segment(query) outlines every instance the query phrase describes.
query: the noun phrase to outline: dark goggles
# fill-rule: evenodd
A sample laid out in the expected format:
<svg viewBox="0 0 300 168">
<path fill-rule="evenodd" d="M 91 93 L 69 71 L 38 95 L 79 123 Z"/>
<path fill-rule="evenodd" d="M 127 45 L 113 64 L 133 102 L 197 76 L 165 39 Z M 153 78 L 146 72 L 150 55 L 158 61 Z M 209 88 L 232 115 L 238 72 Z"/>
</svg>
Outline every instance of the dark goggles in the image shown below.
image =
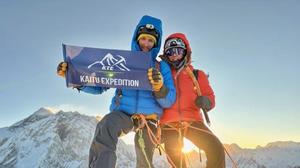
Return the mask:
<svg viewBox="0 0 300 168">
<path fill-rule="evenodd" d="M 184 50 L 186 49 L 175 47 L 171 48 L 170 48 L 165 51 L 165 55 L 169 57 L 175 55 L 180 55 L 184 56 L 186 51 Z"/>
<path fill-rule="evenodd" d="M 182 39 L 178 38 L 174 38 L 167 40 L 164 47 L 165 49 L 174 48 L 174 47 L 186 49 L 186 46 Z"/>
</svg>

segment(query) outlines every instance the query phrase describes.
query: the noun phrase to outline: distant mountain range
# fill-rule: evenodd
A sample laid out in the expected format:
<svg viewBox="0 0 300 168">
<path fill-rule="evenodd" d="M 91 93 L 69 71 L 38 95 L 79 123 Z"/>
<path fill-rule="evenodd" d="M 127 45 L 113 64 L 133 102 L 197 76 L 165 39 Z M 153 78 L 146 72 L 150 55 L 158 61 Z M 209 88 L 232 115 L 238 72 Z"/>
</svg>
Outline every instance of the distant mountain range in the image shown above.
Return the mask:
<svg viewBox="0 0 300 168">
<path fill-rule="evenodd" d="M 8 127 L 0 128 L 0 168 L 37 168 L 41 167 L 46 168 L 86 168 L 88 164 L 88 154 L 89 148 L 94 132 L 98 120 L 94 117 L 84 115 L 77 112 L 65 112 L 61 111 L 54 114 L 45 108 L 41 108 L 28 117 Z M 258 147 L 255 149 L 241 149 L 237 144 L 225 145 L 225 146 L 236 162 L 239 168 L 300 168 L 300 143 L 290 141 L 288 142 L 276 142 L 270 143 L 264 147 Z M 117 168 L 131 168 L 135 167 L 135 155 L 134 146 L 125 144 L 122 140 L 119 140 L 117 155 L 118 159 L 117 164 Z M 200 163 L 198 152 L 192 152 L 187 155 L 189 159 L 189 164 L 193 167 L 201 167 L 206 163 Z M 160 156 L 156 153 L 154 157 L 154 165 L 158 168 L 167 168 L 169 166 L 164 155 Z M 233 167 L 227 157 L 226 163 L 227 167 Z"/>
</svg>

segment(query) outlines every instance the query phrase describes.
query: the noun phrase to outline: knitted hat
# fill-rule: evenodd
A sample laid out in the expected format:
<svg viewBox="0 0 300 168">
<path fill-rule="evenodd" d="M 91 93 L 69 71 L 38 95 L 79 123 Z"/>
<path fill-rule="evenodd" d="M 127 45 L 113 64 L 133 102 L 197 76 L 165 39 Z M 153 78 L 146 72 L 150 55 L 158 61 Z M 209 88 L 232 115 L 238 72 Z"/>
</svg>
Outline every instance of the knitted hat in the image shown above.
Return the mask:
<svg viewBox="0 0 300 168">
<path fill-rule="evenodd" d="M 141 38 L 145 37 L 153 39 L 155 45 L 157 41 L 156 39 L 153 35 L 147 34 L 142 33 L 142 34 L 139 35 L 137 39 L 138 42 Z"/>
<path fill-rule="evenodd" d="M 158 40 L 159 36 L 159 35 L 155 29 L 154 25 L 150 24 L 146 24 L 145 26 L 141 26 L 138 31 L 137 34 L 137 42 L 141 37 L 145 37 L 145 35 L 149 35 L 146 37 L 149 37 L 153 39 L 154 39 L 155 45 Z"/>
</svg>

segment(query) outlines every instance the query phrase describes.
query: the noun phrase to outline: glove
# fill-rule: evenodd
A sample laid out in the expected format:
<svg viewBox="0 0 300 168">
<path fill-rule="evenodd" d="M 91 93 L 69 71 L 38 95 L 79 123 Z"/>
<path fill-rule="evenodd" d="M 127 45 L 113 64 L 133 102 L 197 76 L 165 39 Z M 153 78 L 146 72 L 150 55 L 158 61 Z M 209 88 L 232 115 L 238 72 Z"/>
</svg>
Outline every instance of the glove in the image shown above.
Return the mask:
<svg viewBox="0 0 300 168">
<path fill-rule="evenodd" d="M 199 96 L 195 99 L 195 103 L 197 107 L 201 108 L 205 111 L 209 111 L 211 108 L 211 103 L 208 97 L 206 96 Z"/>
<path fill-rule="evenodd" d="M 154 92 L 156 92 L 160 91 L 161 87 L 162 89 L 163 83 L 163 78 L 161 74 L 157 69 L 153 68 L 149 68 L 148 71 L 148 78 L 152 86 Z"/>
<path fill-rule="evenodd" d="M 66 77 L 65 76 L 67 69 L 67 63 L 65 62 L 60 62 L 57 67 L 57 75 L 58 75 L 62 77 Z"/>
</svg>

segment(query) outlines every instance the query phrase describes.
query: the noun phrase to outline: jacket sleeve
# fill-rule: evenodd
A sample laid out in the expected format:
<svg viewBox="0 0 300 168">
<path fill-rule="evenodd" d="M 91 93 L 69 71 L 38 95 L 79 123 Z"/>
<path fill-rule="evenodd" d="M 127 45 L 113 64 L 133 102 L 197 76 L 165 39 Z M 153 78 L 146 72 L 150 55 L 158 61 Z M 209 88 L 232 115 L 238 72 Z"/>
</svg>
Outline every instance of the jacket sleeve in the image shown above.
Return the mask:
<svg viewBox="0 0 300 168">
<path fill-rule="evenodd" d="M 110 88 L 106 87 L 100 87 L 86 86 L 81 86 L 83 87 L 79 88 L 79 91 L 82 91 L 86 93 L 95 94 L 102 94 L 103 92 L 108 90 Z"/>
<path fill-rule="evenodd" d="M 207 75 L 202 71 L 200 69 L 198 72 L 198 81 L 202 94 L 202 96 L 207 96 L 209 99 L 211 104 L 211 108 L 212 110 L 215 106 L 215 96 L 214 92 L 209 83 Z"/>
<path fill-rule="evenodd" d="M 175 103 L 176 97 L 176 90 L 174 84 L 174 82 L 172 76 L 171 70 L 169 66 L 166 62 L 162 61 L 160 63 L 160 70 L 163 77 L 164 82 L 164 86 L 168 89 L 168 91 L 167 95 L 163 98 L 156 98 L 157 102 L 159 103 L 162 108 L 166 108 L 170 107 Z"/>
</svg>

